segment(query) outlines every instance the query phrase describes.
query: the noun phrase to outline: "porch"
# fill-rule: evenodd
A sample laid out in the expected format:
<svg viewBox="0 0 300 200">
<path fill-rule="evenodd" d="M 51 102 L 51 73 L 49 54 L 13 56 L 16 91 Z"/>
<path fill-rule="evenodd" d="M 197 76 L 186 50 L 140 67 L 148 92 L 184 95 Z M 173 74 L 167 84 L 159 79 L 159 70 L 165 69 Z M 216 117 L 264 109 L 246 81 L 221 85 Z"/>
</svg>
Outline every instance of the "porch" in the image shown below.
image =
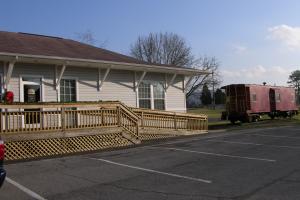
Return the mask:
<svg viewBox="0 0 300 200">
<path fill-rule="evenodd" d="M 52 156 L 79 152 L 99 150 L 105 148 L 112 148 L 138 144 L 146 140 L 194 134 L 207 133 L 207 116 L 183 113 L 179 113 L 144 109 L 131 108 L 118 101 L 106 101 L 104 102 L 89 102 L 67 103 L 28 103 L 0 104 L 0 133 L 5 142 L 6 148 L 6 160 L 30 159 L 39 157 Z"/>
</svg>

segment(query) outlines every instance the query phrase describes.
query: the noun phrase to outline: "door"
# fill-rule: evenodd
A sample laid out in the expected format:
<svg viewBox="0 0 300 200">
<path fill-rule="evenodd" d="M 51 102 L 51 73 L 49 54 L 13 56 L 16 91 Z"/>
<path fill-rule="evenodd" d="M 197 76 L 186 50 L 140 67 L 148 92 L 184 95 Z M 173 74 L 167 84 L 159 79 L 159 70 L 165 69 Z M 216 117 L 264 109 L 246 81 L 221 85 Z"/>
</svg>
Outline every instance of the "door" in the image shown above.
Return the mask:
<svg viewBox="0 0 300 200">
<path fill-rule="evenodd" d="M 275 112 L 276 110 L 276 103 L 275 94 L 275 90 L 274 89 L 270 89 L 269 92 L 270 106 L 270 110 L 271 112 Z"/>
<path fill-rule="evenodd" d="M 42 98 L 42 91 L 41 82 L 42 84 L 41 78 L 31 77 L 22 77 L 21 80 L 21 88 L 20 86 L 21 92 L 20 94 L 21 98 L 21 102 L 28 103 L 35 103 L 40 102 L 42 101 L 41 96 Z M 23 123 L 25 127 L 40 127 L 41 119 L 41 115 L 40 113 L 41 109 L 24 109 L 24 118 Z"/>
</svg>

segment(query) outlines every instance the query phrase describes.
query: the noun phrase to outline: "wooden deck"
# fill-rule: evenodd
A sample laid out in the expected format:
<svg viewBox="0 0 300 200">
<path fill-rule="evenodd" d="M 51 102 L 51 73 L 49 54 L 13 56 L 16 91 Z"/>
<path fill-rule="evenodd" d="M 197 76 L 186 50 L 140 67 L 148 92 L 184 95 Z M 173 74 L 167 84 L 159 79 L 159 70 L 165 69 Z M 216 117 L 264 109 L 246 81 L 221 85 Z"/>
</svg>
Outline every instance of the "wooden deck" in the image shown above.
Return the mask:
<svg viewBox="0 0 300 200">
<path fill-rule="evenodd" d="M 96 143 L 106 143 L 102 138 L 108 138 L 109 147 L 114 147 L 113 142 L 116 139 L 116 147 L 124 144 L 139 144 L 141 140 L 163 138 L 171 136 L 186 135 L 187 132 L 194 133 L 200 133 L 207 132 L 207 116 L 183 113 L 177 113 L 164 111 L 130 108 L 120 102 L 89 102 L 67 103 L 48 103 L 26 104 L 19 103 L 9 104 L 0 104 L 0 135 L 5 139 L 7 151 L 9 156 L 8 160 L 32 158 L 38 157 L 40 151 L 42 156 L 45 155 L 49 156 L 51 153 L 45 154 L 47 148 L 51 152 L 56 152 L 55 155 L 60 154 L 84 151 L 88 149 L 95 149 L 97 147 Z M 118 130 L 113 133 L 109 133 L 107 129 Z M 88 148 L 90 140 L 91 144 L 94 148 Z M 65 149 L 62 153 L 59 148 Z M 156 134 L 160 128 L 160 134 Z M 100 145 L 102 149 L 106 145 Z M 54 140 L 56 145 L 53 148 Z M 68 133 L 67 135 L 59 133 Z M 80 136 L 77 132 L 81 132 Z M 30 151 L 34 148 L 34 152 Z M 107 133 L 109 137 L 105 136 Z"/>
</svg>

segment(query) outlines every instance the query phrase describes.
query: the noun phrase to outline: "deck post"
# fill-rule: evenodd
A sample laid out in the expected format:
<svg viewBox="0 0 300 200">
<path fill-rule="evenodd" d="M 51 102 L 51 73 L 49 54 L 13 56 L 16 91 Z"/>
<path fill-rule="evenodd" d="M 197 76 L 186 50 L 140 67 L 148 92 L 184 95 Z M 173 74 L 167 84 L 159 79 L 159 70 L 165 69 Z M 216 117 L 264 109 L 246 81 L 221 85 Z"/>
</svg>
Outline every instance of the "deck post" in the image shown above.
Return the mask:
<svg viewBox="0 0 300 200">
<path fill-rule="evenodd" d="M 63 106 L 61 109 L 61 123 L 62 131 L 65 131 L 66 127 L 65 118 L 65 109 Z"/>
<path fill-rule="evenodd" d="M 141 127 L 144 128 L 144 112 L 142 110 L 141 115 Z"/>
<path fill-rule="evenodd" d="M 174 129 L 177 130 L 177 120 L 176 113 L 174 113 Z"/>
<path fill-rule="evenodd" d="M 121 110 L 119 106 L 117 106 L 117 122 L 119 127 L 121 127 Z"/>
</svg>

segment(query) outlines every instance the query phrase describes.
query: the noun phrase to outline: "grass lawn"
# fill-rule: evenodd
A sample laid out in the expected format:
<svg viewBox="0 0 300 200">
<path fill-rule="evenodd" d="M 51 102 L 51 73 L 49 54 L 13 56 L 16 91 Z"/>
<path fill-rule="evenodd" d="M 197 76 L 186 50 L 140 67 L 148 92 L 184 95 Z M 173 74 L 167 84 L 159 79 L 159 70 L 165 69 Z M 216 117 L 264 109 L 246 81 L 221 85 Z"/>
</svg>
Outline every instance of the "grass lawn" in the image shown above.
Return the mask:
<svg viewBox="0 0 300 200">
<path fill-rule="evenodd" d="M 225 110 L 223 109 L 219 109 L 215 108 L 217 109 L 205 108 L 192 108 L 187 110 L 189 111 L 187 112 L 191 113 L 200 114 L 204 114 L 208 116 L 210 118 L 216 118 L 220 119 L 221 117 L 221 113 Z"/>
<path fill-rule="evenodd" d="M 300 124 L 300 114 L 298 114 L 291 119 L 287 118 L 286 119 L 280 118 L 276 118 L 272 121 L 267 115 L 263 115 L 262 118 L 263 119 L 258 122 L 248 123 L 238 123 L 234 125 L 232 125 L 229 121 L 223 120 L 225 121 L 215 121 L 213 120 L 208 122 L 209 127 L 210 131 L 212 129 L 236 129 L 257 128 L 264 127 L 277 126 L 281 126 L 291 124 Z M 224 111 L 223 109 L 219 109 L 201 108 L 193 108 L 188 110 L 189 113 L 201 114 L 205 114 L 206 115 L 211 119 L 215 118 L 216 119 L 220 119 L 222 111 Z"/>
</svg>

